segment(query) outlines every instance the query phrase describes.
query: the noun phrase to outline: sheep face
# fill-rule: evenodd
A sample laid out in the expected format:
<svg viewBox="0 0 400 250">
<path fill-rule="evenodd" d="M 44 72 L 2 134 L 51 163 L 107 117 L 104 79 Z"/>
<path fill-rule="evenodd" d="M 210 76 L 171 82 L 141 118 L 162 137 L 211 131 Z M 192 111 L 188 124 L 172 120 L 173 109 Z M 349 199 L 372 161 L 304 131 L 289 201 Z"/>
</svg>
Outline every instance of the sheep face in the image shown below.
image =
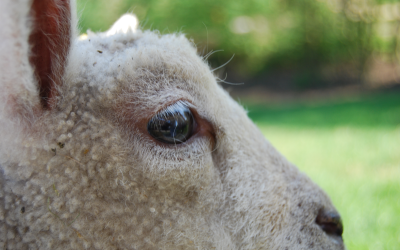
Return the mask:
<svg viewBox="0 0 400 250">
<path fill-rule="evenodd" d="M 1 225 L 0 234 L 5 248 L 12 249 L 277 249 L 345 249 L 341 237 L 342 227 L 335 209 L 324 192 L 274 149 L 248 117 L 245 112 L 217 83 L 207 63 L 198 55 L 194 46 L 182 35 L 160 35 L 155 32 L 125 29 L 98 34 L 90 34 L 84 39 L 76 39 L 71 43 L 61 80 L 47 108 L 31 100 L 31 96 L 11 103 L 12 109 L 23 114 L 15 118 L 9 111 L 2 113 L 2 134 L 8 141 L 1 143 L 0 212 Z M 159 129 L 163 118 L 178 123 L 183 116 L 187 118 L 183 123 L 186 129 L 178 129 L 172 134 L 171 127 Z"/>
</svg>

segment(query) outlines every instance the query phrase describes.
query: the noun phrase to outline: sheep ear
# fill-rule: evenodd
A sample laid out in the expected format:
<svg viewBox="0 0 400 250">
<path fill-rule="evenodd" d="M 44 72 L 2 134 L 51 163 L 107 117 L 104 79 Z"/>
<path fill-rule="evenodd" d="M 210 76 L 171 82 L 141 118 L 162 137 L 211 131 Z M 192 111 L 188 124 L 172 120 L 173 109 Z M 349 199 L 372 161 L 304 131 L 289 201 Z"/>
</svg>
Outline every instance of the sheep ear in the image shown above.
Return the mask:
<svg viewBox="0 0 400 250">
<path fill-rule="evenodd" d="M 55 98 L 57 95 L 57 87 L 61 85 L 66 61 L 71 42 L 72 35 L 71 24 L 71 5 L 69 0 L 33 0 L 31 8 L 31 17 L 33 22 L 32 31 L 29 37 L 29 44 L 31 49 L 29 57 L 30 64 L 33 68 L 38 87 L 40 102 L 43 108 L 47 109 L 55 106 Z"/>
<path fill-rule="evenodd" d="M 8 0 L 1 0 L 0 5 L 0 78 L 0 121 L 15 120 L 31 122 L 32 115 L 54 107 L 56 99 L 58 86 L 62 85 L 62 77 L 70 44 L 75 31 L 71 21 L 71 6 L 75 3 L 68 0 L 26 0 L 22 1 Z"/>
<path fill-rule="evenodd" d="M 117 33 L 123 33 L 134 32 L 137 30 L 138 24 L 139 23 L 137 18 L 135 15 L 131 14 L 124 14 L 124 15 L 120 17 L 106 33 L 107 36 L 109 36 L 113 35 Z"/>
</svg>

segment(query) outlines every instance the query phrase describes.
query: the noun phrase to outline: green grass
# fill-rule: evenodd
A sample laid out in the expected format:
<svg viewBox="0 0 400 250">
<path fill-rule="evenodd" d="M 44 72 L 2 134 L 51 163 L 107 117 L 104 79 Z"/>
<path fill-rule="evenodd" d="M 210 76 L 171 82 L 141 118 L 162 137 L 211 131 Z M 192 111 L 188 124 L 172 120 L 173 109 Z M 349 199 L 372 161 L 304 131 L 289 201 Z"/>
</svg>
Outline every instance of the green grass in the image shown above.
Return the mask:
<svg viewBox="0 0 400 250">
<path fill-rule="evenodd" d="M 249 115 L 258 125 L 269 141 L 292 162 L 305 172 L 327 192 L 340 212 L 344 222 L 344 240 L 349 250 L 384 249 L 400 249 L 400 93 L 378 93 L 345 100 L 334 100 L 316 103 L 301 102 L 285 104 L 249 104 L 245 105 L 249 111 Z"/>
</svg>

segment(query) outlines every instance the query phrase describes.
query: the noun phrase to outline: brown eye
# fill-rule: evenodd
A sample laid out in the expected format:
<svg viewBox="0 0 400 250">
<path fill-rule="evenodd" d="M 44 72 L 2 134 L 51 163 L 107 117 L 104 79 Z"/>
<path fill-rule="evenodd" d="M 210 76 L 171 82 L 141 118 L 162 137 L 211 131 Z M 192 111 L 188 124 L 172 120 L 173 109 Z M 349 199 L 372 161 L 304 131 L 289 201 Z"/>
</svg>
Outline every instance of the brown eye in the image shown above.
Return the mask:
<svg viewBox="0 0 400 250">
<path fill-rule="evenodd" d="M 156 139 L 162 142 L 170 144 L 179 144 L 189 139 L 192 135 L 196 124 L 194 119 L 192 113 L 189 108 L 189 104 L 183 101 L 179 101 L 169 106 L 152 117 L 148 123 L 147 129 L 150 135 Z"/>
</svg>

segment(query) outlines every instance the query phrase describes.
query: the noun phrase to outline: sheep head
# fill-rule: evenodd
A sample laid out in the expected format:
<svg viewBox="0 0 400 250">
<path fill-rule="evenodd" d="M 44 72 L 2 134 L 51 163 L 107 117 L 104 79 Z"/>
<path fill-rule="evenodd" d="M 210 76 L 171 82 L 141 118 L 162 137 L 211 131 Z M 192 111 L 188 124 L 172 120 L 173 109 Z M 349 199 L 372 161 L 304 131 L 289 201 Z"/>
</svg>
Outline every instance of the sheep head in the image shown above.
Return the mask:
<svg viewBox="0 0 400 250">
<path fill-rule="evenodd" d="M 90 33 L 85 37 L 76 38 L 73 5 L 69 1 L 7 0 L 0 3 L 2 48 L 1 63 L 1 100 L 3 108 L 0 112 L 1 137 L 0 152 L 0 221 L 0 236 L 4 248 L 11 249 L 303 249 L 344 249 L 340 217 L 324 192 L 273 148 L 247 116 L 246 112 L 219 86 L 207 62 L 199 56 L 194 45 L 181 34 L 161 35 L 157 32 L 137 30 L 134 16 L 125 16 L 105 33 Z"/>
</svg>

